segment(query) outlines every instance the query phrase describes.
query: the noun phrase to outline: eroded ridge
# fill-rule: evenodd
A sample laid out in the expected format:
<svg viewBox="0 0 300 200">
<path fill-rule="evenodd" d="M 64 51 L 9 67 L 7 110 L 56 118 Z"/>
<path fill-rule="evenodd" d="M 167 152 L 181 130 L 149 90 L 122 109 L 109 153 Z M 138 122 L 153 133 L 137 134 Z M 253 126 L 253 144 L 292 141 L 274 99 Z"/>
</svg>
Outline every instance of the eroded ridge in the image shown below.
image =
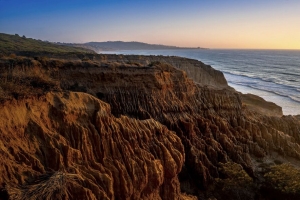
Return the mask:
<svg viewBox="0 0 300 200">
<path fill-rule="evenodd" d="M 193 60 L 168 57 L 100 55 L 96 55 L 87 61 L 39 58 L 18 58 L 19 62 L 4 62 L 0 63 L 5 70 L 1 73 L 2 93 L 6 95 L 2 100 L 0 112 L 1 149 L 2 175 L 0 182 L 7 192 L 19 198 L 27 197 L 28 192 L 40 188 L 38 184 L 52 182 L 57 177 L 65 177 L 67 189 L 60 193 L 62 198 L 71 199 L 184 199 L 217 197 L 219 199 L 237 198 L 254 199 L 255 194 L 264 197 L 278 191 L 274 186 L 263 181 L 267 170 L 273 170 L 268 165 L 290 162 L 296 168 L 300 166 L 300 127 L 299 116 L 281 116 L 279 107 L 254 97 L 245 98 L 228 86 L 222 73 Z M 264 107 L 263 112 L 256 112 L 261 109 L 250 104 L 253 99 Z M 181 70 L 191 65 L 195 66 L 190 72 Z M 194 77 L 190 73 L 201 73 Z M 286 197 L 283 191 L 279 196 Z M 58 192 L 54 189 L 53 196 Z"/>
</svg>

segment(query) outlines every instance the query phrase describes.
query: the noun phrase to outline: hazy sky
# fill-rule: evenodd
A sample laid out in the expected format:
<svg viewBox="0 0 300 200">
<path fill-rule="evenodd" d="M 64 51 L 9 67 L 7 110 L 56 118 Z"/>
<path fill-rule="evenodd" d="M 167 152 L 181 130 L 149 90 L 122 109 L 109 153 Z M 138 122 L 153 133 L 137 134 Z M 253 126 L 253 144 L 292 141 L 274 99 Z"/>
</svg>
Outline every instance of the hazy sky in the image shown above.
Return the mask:
<svg viewBox="0 0 300 200">
<path fill-rule="evenodd" d="M 183 46 L 215 48 L 295 49 L 300 49 L 300 0 L 172 0 L 65 0 L 0 0 L 0 32 L 12 34 L 17 34 L 38 39 L 59 42 L 113 41 L 117 40 L 128 41 L 137 41 L 150 43 Z"/>
</svg>

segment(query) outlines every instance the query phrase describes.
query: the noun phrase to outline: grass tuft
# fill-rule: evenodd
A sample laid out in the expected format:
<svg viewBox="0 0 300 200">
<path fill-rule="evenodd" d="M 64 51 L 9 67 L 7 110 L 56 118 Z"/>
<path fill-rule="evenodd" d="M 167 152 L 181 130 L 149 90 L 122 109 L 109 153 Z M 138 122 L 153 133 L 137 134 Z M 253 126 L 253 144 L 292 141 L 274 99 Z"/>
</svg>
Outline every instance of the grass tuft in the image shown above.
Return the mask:
<svg viewBox="0 0 300 200">
<path fill-rule="evenodd" d="M 70 184 L 78 181 L 79 180 L 84 180 L 80 176 L 76 174 L 72 174 L 60 171 L 45 174 L 39 177 L 32 183 L 20 186 L 14 185 L 6 185 L 6 189 L 10 199 L 19 200 L 35 200 L 39 199 L 48 200 L 55 200 L 72 199 L 71 192 L 70 194 L 69 188 Z"/>
</svg>

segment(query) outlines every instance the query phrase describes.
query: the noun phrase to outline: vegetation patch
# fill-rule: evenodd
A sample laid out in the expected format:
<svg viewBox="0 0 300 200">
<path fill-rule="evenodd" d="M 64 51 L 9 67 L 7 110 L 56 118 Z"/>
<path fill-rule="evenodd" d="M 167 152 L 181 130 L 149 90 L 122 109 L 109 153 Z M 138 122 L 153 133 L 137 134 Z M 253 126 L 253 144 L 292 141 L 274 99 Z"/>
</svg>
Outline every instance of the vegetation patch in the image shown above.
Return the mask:
<svg viewBox="0 0 300 200">
<path fill-rule="evenodd" d="M 22 52 L 38 52 L 59 53 L 75 52 L 88 53 L 95 53 L 91 50 L 87 49 L 78 47 L 74 47 L 62 45 L 57 44 L 45 41 L 38 40 L 30 38 L 26 38 L 25 36 L 21 37 L 18 34 L 12 35 L 1 33 L 0 34 L 0 55 L 3 54 L 15 53 Z"/>
<path fill-rule="evenodd" d="M 231 162 L 227 162 L 229 163 L 219 163 L 220 167 L 219 165 L 220 178 L 216 178 L 212 188 L 210 188 L 211 191 L 209 196 L 212 196 L 218 199 L 248 199 L 246 200 L 254 199 L 254 182 L 252 178 L 248 175 L 241 165 Z"/>
<path fill-rule="evenodd" d="M 300 199 L 300 170 L 288 163 L 283 163 L 285 164 L 275 165 L 271 166 L 268 171 L 264 176 L 265 180 L 265 184 L 264 188 L 268 194 L 274 194 L 274 199 L 279 199 L 284 197 L 290 199 Z"/>
<path fill-rule="evenodd" d="M 71 191 L 69 191 L 69 185 L 75 183 L 79 180 L 84 180 L 79 175 L 75 174 L 71 174 L 59 171 L 58 172 L 50 173 L 45 174 L 37 178 L 34 182 L 20 186 L 14 186 L 10 185 L 6 187 L 6 190 L 9 195 L 11 199 L 18 200 L 33 200 L 40 199 L 51 200 L 55 200 L 72 199 Z"/>
</svg>

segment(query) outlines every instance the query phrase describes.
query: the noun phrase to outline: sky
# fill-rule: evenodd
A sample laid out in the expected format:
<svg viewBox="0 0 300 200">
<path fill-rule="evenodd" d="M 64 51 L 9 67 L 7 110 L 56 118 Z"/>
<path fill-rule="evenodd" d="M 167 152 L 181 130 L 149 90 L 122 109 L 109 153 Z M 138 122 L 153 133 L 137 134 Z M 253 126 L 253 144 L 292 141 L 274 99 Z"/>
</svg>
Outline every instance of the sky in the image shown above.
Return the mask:
<svg viewBox="0 0 300 200">
<path fill-rule="evenodd" d="M 27 37 L 55 42 L 68 42 L 81 43 L 93 41 L 136 41 L 154 44 L 161 44 L 185 47 L 224 48 L 243 49 L 300 49 L 300 0 L 294 0 L 168 0 L 43 0 L 0 0 L 0 33 L 25 35 Z"/>
</svg>

